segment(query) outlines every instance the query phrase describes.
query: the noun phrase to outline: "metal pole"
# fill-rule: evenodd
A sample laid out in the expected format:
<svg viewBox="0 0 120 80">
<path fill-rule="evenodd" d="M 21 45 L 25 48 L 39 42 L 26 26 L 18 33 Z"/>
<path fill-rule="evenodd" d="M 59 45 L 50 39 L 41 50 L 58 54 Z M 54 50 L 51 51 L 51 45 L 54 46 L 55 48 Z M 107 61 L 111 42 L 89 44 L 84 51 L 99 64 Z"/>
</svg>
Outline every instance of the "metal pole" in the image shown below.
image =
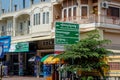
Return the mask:
<svg viewBox="0 0 120 80">
<path fill-rule="evenodd" d="M 59 70 L 59 80 L 61 80 L 61 72 Z M 59 67 L 60 69 L 61 65 L 59 62 Z"/>
<path fill-rule="evenodd" d="M 2 80 L 2 57 L 1 60 L 1 73 L 0 80 Z"/>
</svg>

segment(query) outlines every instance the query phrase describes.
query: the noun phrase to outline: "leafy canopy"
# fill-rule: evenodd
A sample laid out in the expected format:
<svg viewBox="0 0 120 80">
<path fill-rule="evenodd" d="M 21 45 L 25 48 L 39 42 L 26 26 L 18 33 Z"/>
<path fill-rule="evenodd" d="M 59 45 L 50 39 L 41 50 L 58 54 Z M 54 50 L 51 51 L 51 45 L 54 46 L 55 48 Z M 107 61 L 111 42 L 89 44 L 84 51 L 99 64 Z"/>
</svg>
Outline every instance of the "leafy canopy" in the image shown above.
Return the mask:
<svg viewBox="0 0 120 80">
<path fill-rule="evenodd" d="M 77 71 L 84 72 L 90 72 L 95 71 L 99 72 L 103 77 L 104 75 L 104 70 L 102 69 L 108 68 L 108 66 L 105 60 L 105 58 L 110 52 L 111 54 L 111 52 L 107 50 L 107 49 L 103 47 L 104 45 L 110 43 L 110 41 L 108 40 L 101 40 L 99 39 L 100 37 L 98 33 L 95 32 L 97 31 L 94 31 L 89 33 L 87 38 L 83 39 L 82 39 L 76 44 L 68 45 L 65 47 L 65 51 L 63 53 L 56 56 L 57 57 L 61 59 L 66 60 L 64 61 L 68 64 L 62 69 L 65 70 L 75 72 L 79 72 Z"/>
</svg>

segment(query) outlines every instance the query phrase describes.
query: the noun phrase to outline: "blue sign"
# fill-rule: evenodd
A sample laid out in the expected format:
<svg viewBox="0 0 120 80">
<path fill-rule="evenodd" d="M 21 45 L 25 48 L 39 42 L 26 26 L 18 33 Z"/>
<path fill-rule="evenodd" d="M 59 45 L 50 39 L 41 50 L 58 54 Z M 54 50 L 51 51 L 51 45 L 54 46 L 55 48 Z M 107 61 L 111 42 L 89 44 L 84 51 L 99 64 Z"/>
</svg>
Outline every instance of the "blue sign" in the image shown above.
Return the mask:
<svg viewBox="0 0 120 80">
<path fill-rule="evenodd" d="M 11 41 L 11 37 L 9 36 L 3 36 L 1 37 L 0 38 L 0 43 L 4 44 L 3 45 L 3 52 L 9 52 L 10 45 Z"/>
<path fill-rule="evenodd" d="M 44 63 L 43 68 L 43 73 L 44 77 L 51 76 L 51 65 L 45 65 Z"/>
<path fill-rule="evenodd" d="M 0 58 L 3 58 L 4 57 L 3 52 L 3 45 L 0 41 Z"/>
</svg>

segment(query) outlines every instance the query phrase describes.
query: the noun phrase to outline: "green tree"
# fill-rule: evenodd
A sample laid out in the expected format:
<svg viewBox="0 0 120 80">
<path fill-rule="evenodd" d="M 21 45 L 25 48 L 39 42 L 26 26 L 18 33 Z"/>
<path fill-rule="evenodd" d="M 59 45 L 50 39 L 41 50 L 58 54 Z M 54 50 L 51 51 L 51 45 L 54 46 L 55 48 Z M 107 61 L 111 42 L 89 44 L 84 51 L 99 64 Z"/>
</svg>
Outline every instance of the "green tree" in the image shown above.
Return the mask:
<svg viewBox="0 0 120 80">
<path fill-rule="evenodd" d="M 80 75 L 83 76 L 93 76 L 90 74 L 86 74 L 90 72 L 91 72 L 95 73 L 94 72 L 100 73 L 98 74 L 104 77 L 104 69 L 109 68 L 109 67 L 105 60 L 106 56 L 109 56 L 107 55 L 111 53 L 111 52 L 107 50 L 104 46 L 109 43 L 110 43 L 110 40 L 102 40 L 98 39 L 100 38 L 99 34 L 95 31 L 93 31 L 89 33 L 87 38 L 83 39 L 82 39 L 76 44 L 68 45 L 65 47 L 65 51 L 63 53 L 56 56 L 57 57 L 61 59 L 66 60 L 64 61 L 68 64 L 61 70 L 64 70 L 74 72 L 80 72 Z"/>
</svg>

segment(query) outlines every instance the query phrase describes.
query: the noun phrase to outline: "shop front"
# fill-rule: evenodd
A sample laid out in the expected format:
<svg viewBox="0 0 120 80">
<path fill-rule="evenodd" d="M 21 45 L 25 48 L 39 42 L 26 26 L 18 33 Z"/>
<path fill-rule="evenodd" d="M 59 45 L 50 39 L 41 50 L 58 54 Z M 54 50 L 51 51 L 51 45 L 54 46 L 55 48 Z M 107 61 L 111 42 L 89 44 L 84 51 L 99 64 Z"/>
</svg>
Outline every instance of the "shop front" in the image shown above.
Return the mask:
<svg viewBox="0 0 120 80">
<path fill-rule="evenodd" d="M 11 44 L 11 46 L 9 51 L 10 52 L 6 54 L 7 58 L 6 57 L 6 62 L 8 62 L 8 71 L 9 75 L 17 75 L 21 76 L 26 75 L 33 75 L 34 73 L 34 67 L 33 69 L 34 63 L 29 62 L 28 59 L 35 55 L 37 53 L 34 51 L 30 51 L 30 43 L 28 42 L 19 42 L 21 43 L 17 43 Z"/>
<path fill-rule="evenodd" d="M 15 43 L 11 44 L 11 46 L 9 51 L 10 52 L 6 54 L 6 62 L 8 62 L 8 64 L 9 70 L 8 68 L 9 75 L 17 75 L 22 76 L 26 75 L 29 76 L 27 75 L 32 76 L 43 76 L 43 63 L 37 60 L 37 62 L 34 58 L 33 60 L 34 57 L 39 57 L 40 59 L 44 56 L 48 54 L 54 54 L 54 39 L 51 39 L 49 40 L 34 41 L 32 42 L 23 42 Z"/>
</svg>

